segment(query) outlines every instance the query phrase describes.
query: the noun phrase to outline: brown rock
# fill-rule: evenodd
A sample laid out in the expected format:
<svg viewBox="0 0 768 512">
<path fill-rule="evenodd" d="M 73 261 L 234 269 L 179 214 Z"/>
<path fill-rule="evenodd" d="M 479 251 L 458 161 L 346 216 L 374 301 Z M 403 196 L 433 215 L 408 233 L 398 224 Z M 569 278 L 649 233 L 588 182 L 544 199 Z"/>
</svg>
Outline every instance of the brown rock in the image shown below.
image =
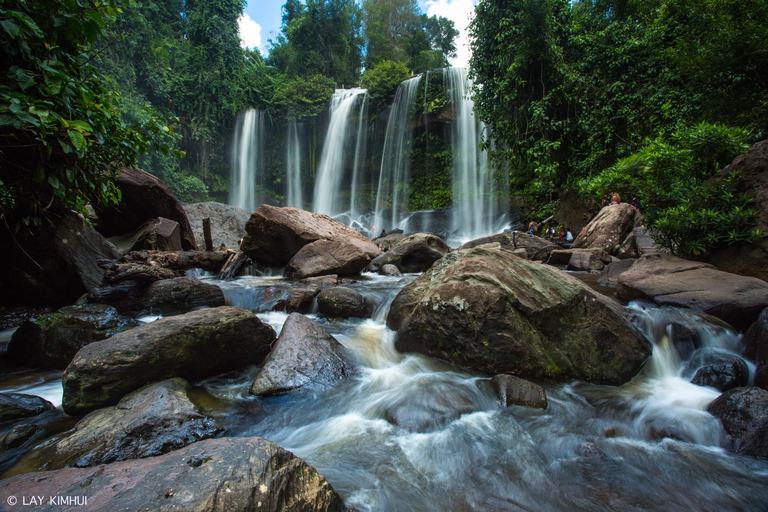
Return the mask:
<svg viewBox="0 0 768 512">
<path fill-rule="evenodd" d="M 287 265 L 285 271 L 286 276 L 300 279 L 325 275 L 352 276 L 358 275 L 370 262 L 370 258 L 356 245 L 342 241 L 318 240 L 301 248 L 291 259 Z"/>
<path fill-rule="evenodd" d="M 604 207 L 590 223 L 584 227 L 573 243 L 571 248 L 597 248 L 602 249 L 612 255 L 617 255 L 620 249 L 627 239 L 633 232 L 634 228 L 642 225 L 642 216 L 638 209 L 627 203 L 622 203 Z M 632 255 L 625 251 L 625 257 L 633 257 Z"/>
<path fill-rule="evenodd" d="M 636 260 L 634 259 L 626 259 L 610 263 L 602 272 L 597 282 L 598 285 L 603 286 L 616 287 L 620 276 L 632 266 Z"/>
<path fill-rule="evenodd" d="M 351 317 L 370 318 L 373 312 L 373 306 L 366 298 L 356 291 L 346 287 L 338 286 L 325 289 L 318 295 L 318 305 L 320 312 L 327 316 L 346 318 Z"/>
<path fill-rule="evenodd" d="M 517 405 L 526 407 L 547 409 L 547 400 L 544 388 L 532 382 L 507 374 L 495 375 L 491 380 L 491 386 L 498 398 L 501 405 L 507 407 L 511 405 Z"/>
<path fill-rule="evenodd" d="M 302 289 L 295 289 L 286 302 L 286 311 L 291 312 L 308 313 L 310 310 L 315 297 L 321 292 L 320 286 L 314 284 Z"/>
</svg>

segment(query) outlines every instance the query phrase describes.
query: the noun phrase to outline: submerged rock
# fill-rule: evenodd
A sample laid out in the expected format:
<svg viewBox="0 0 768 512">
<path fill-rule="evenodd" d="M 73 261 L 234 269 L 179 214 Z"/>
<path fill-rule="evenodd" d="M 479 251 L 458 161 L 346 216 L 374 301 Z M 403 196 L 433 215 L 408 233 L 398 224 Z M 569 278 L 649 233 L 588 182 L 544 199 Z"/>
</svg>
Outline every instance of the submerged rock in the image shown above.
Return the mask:
<svg viewBox="0 0 768 512">
<path fill-rule="evenodd" d="M 505 407 L 516 405 L 527 407 L 546 409 L 547 407 L 546 391 L 539 385 L 523 379 L 507 374 L 495 375 L 491 380 L 491 386 L 495 393 L 501 405 Z"/>
<path fill-rule="evenodd" d="M 511 373 L 524 378 L 577 379 L 606 384 L 622 384 L 635 375 L 651 352 L 650 344 L 624 315 L 623 308 L 615 301 L 593 291 L 576 279 L 550 266 L 528 262 L 506 251 L 476 249 L 456 251 L 446 256 L 400 292 L 392 304 L 387 321 L 388 326 L 397 331 L 395 347 L 402 351 L 415 351 L 487 373 Z"/>
<path fill-rule="evenodd" d="M 371 263 L 372 266 L 379 267 L 389 264 L 396 266 L 401 272 L 410 273 L 426 271 L 434 262 L 450 252 L 450 247 L 440 238 L 434 235 L 418 233 L 404 238 L 388 251 L 375 258 Z"/>
<path fill-rule="evenodd" d="M 13 420 L 35 416 L 55 408 L 52 403 L 38 396 L 16 393 L 0 393 L 0 422 Z"/>
<path fill-rule="evenodd" d="M 156 321 L 116 335 L 106 340 L 90 344 L 81 349 L 63 374 L 63 406 L 68 415 L 84 414 L 101 407 L 116 404 L 123 396 L 151 382 L 177 377 L 192 381 L 234 370 L 248 365 L 260 363 L 267 354 L 275 337 L 274 330 L 251 313 L 238 308 L 225 306 L 197 311 Z"/>
<path fill-rule="evenodd" d="M 373 312 L 373 306 L 368 299 L 356 291 L 347 287 L 337 286 L 322 291 L 317 298 L 319 311 L 327 316 L 346 318 L 350 317 L 369 318 Z"/>
<path fill-rule="evenodd" d="M 317 512 L 321 511 L 340 512 L 346 510 L 342 500 L 327 481 L 311 466 L 275 444 L 261 438 L 227 438 L 206 440 L 161 456 L 102 465 L 96 468 L 65 469 L 25 474 L 0 481 L 0 492 L 4 496 L 64 496 L 85 502 L 94 510 L 126 510 L 231 512 L 235 510 L 246 512 Z M 62 510 L 58 505 L 47 505 L 36 510 Z"/>
<path fill-rule="evenodd" d="M 608 253 L 623 258 L 637 258 L 637 253 L 636 245 L 632 251 L 627 239 L 631 237 L 634 241 L 634 229 L 642 224 L 643 217 L 638 209 L 627 203 L 605 206 L 591 222 L 583 228 L 572 244 L 572 248 L 603 249 Z"/>
<path fill-rule="evenodd" d="M 355 245 L 343 241 L 317 240 L 301 248 L 288 263 L 285 270 L 285 276 L 300 279 L 319 276 L 334 275 L 343 277 L 358 275 L 370 262 L 370 257 Z"/>
<path fill-rule="evenodd" d="M 264 396 L 283 393 L 307 386 L 321 386 L 330 384 L 355 372 L 355 365 L 346 354 L 342 345 L 314 321 L 297 313 L 292 313 L 288 317 L 272 351 L 263 364 L 250 389 L 251 394 Z"/>
<path fill-rule="evenodd" d="M 190 386 L 185 380 L 176 378 L 149 385 L 127 395 L 116 406 L 99 409 L 85 416 L 74 428 L 53 444 L 43 448 L 44 469 L 50 470 L 65 467 L 87 467 L 130 459 L 149 457 L 163 454 L 201 440 L 213 437 L 223 430 L 213 419 L 200 413 L 187 396 Z"/>
<path fill-rule="evenodd" d="M 55 312 L 38 316 L 25 322 L 14 334 L 8 346 L 8 356 L 14 363 L 28 366 L 60 369 L 64 369 L 80 349 L 87 344 L 104 339 L 118 331 L 132 325 L 132 320 L 120 316 L 112 306 L 91 304 L 64 307 Z"/>
<path fill-rule="evenodd" d="M 763 458 L 768 458 L 768 391 L 758 388 L 746 388 L 742 387 L 729 390 L 712 402 L 708 407 L 707 411 L 719 419 L 728 435 L 731 450 L 740 454 Z"/>
</svg>

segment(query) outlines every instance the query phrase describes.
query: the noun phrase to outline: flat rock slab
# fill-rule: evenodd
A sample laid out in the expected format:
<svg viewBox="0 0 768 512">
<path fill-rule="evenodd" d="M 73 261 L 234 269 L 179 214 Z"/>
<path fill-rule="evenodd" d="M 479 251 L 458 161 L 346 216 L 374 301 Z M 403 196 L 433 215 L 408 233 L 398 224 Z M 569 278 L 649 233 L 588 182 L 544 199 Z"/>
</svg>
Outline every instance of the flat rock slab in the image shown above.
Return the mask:
<svg viewBox="0 0 768 512">
<path fill-rule="evenodd" d="M 0 481 L 0 496 L 46 496 L 44 503 L 33 509 L 42 511 L 87 510 L 175 512 L 187 511 L 228 512 L 235 511 L 290 512 L 315 511 L 340 512 L 346 510 L 342 500 L 327 481 L 312 467 L 279 446 L 261 438 L 227 438 L 202 441 L 162 456 L 119 462 L 92 468 L 72 468 L 24 474 Z M 48 496 L 74 498 L 80 500 L 67 507 L 50 503 Z"/>
<path fill-rule="evenodd" d="M 617 295 L 623 301 L 640 300 L 648 300 L 662 306 L 674 306 L 704 312 L 723 320 L 739 330 L 746 330 L 758 317 L 761 312 L 768 304 L 768 283 L 755 278 L 747 277 L 720 271 L 709 264 L 684 260 L 668 254 L 658 253 L 645 255 L 634 263 L 630 269 L 621 274 L 617 283 Z"/>
<path fill-rule="evenodd" d="M 63 406 L 68 415 L 85 414 L 98 408 L 115 404 L 124 396 L 148 383 L 178 377 L 193 381 L 230 371 L 252 364 L 259 364 L 268 353 L 276 335 L 270 326 L 261 322 L 253 313 L 238 308 L 223 306 L 162 319 L 114 336 L 106 340 L 89 344 L 79 351 L 63 374 Z"/>
</svg>

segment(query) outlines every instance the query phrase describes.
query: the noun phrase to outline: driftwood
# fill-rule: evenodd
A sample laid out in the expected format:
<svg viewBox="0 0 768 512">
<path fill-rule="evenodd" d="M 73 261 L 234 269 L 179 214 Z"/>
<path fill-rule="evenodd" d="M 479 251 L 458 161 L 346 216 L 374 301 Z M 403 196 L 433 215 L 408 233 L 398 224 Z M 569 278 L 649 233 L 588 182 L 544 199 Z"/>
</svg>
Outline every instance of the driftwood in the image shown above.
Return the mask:
<svg viewBox="0 0 768 512">
<path fill-rule="evenodd" d="M 125 281 L 133 281 L 139 283 L 149 283 L 157 281 L 181 276 L 182 272 L 176 271 L 162 267 L 139 263 L 113 263 L 106 268 L 104 279 L 108 284 L 116 284 Z"/>
<path fill-rule="evenodd" d="M 231 279 L 238 271 L 246 261 L 247 257 L 244 252 L 240 251 L 231 252 L 229 257 L 219 271 L 216 278 L 220 280 L 224 280 Z"/>
<path fill-rule="evenodd" d="M 151 251 L 134 251 L 125 255 L 122 262 L 129 263 L 140 263 L 167 268 L 176 271 L 184 272 L 187 270 L 198 268 L 212 272 L 218 272 L 219 270 L 229 257 L 229 253 L 220 251 L 191 251 L 173 252 Z"/>
<path fill-rule="evenodd" d="M 211 223 L 210 218 L 206 218 L 202 221 L 204 237 L 205 251 L 213 251 L 213 244 L 211 230 Z"/>
</svg>

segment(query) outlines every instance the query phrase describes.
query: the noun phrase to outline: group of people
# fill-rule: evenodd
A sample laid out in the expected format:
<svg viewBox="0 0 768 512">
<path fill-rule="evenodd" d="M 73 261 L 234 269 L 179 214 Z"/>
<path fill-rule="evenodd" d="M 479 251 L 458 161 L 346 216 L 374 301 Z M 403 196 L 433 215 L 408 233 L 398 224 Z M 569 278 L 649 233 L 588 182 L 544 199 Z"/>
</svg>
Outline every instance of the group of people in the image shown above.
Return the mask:
<svg viewBox="0 0 768 512">
<path fill-rule="evenodd" d="M 620 193 L 614 192 L 613 193 L 607 194 L 604 198 L 602 205 L 603 207 L 617 204 L 621 203 Z M 639 202 L 636 196 L 633 196 L 629 203 L 636 208 L 639 208 Z"/>
<path fill-rule="evenodd" d="M 561 225 L 556 227 L 551 225 L 546 228 L 544 232 L 544 238 L 551 240 L 559 239 L 560 241 L 567 242 L 572 242 L 574 238 L 570 228 L 565 228 Z M 535 236 L 539 230 L 539 225 L 535 220 L 531 220 L 528 226 L 528 232 L 530 235 Z"/>
</svg>

